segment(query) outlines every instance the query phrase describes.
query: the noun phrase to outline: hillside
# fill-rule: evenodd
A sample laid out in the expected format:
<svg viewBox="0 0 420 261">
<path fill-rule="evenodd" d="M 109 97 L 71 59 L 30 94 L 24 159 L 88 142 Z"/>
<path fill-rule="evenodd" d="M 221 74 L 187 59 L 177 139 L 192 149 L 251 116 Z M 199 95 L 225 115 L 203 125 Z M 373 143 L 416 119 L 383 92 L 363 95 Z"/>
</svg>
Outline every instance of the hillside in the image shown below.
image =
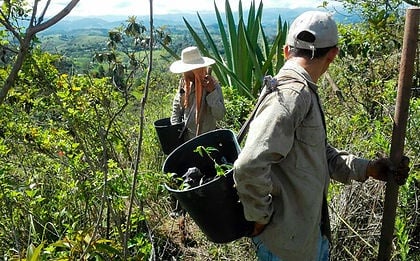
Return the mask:
<svg viewBox="0 0 420 261">
<path fill-rule="evenodd" d="M 79 63 L 86 64 L 95 52 L 105 49 L 109 30 L 118 27 L 125 23 L 128 17 L 120 16 L 109 16 L 79 17 L 70 15 L 52 27 L 44 31 L 39 34 L 42 49 L 49 52 L 62 54 L 69 57 L 77 57 L 78 60 L 84 60 Z M 171 35 L 174 42 L 180 39 L 184 42 L 189 40 L 189 33 L 186 27 L 183 19 L 185 19 L 194 27 L 200 28 L 199 20 L 196 13 L 182 13 L 178 14 L 154 15 L 154 23 L 156 27 L 163 27 L 165 31 Z M 279 16 L 284 21 L 289 22 L 299 14 L 310 9 L 306 8 L 292 9 L 284 9 L 270 8 L 264 10 L 262 23 L 268 36 L 277 34 L 277 23 Z M 218 31 L 217 20 L 214 12 L 199 12 L 200 16 L 210 30 Z M 342 23 L 353 22 L 357 21 L 355 16 L 346 16 L 344 11 L 336 14 L 336 19 Z M 149 16 L 138 16 L 137 20 L 147 26 L 149 22 Z M 236 19 L 239 13 L 235 13 Z"/>
<path fill-rule="evenodd" d="M 70 15 L 58 23 L 41 34 L 42 35 L 73 32 L 84 29 L 109 29 L 117 27 L 126 21 L 128 17 L 120 16 L 106 16 L 84 17 L 79 17 Z M 275 25 L 280 14 L 282 21 L 291 21 L 299 14 L 305 11 L 313 9 L 305 8 L 290 9 L 284 8 L 269 8 L 263 10 L 263 19 L 262 24 L 265 26 L 271 26 Z M 154 22 L 155 26 L 176 27 L 181 26 L 185 26 L 183 19 L 184 18 L 190 22 L 194 26 L 199 26 L 199 22 L 196 13 L 181 13 L 177 14 L 155 15 Z M 344 23 L 353 22 L 357 21 L 357 17 L 347 15 L 345 11 L 340 11 L 335 15 L 336 21 Z M 200 12 L 199 14 L 203 20 L 207 25 L 216 24 L 217 22 L 215 14 L 212 10 L 211 12 Z M 147 25 L 149 20 L 149 16 L 138 16 L 137 19 Z M 237 11 L 234 16 L 238 17 Z"/>
<path fill-rule="evenodd" d="M 161 146 L 158 120 L 170 117 L 182 74 L 170 73 L 169 66 L 175 59 L 164 48 L 142 51 L 150 45 L 134 37 L 131 30 L 124 31 L 122 41 L 115 35 L 115 45 L 108 41 L 109 30 L 125 22 L 126 17 L 70 17 L 33 40 L 28 51 L 23 44 L 17 49 L 9 28 L 3 29 L 0 77 L 7 94 L 0 106 L 0 200 L 0 254 L 4 260 L 126 260 L 240 261 L 256 260 L 255 247 L 250 238 L 244 237 L 227 244 L 215 243 L 207 238 L 188 211 L 181 215 L 173 212 L 179 192 L 198 192 L 181 177 L 193 178 L 192 171 L 184 168 L 184 160 L 174 160 L 184 169 L 167 168 L 174 159 Z M 403 48 L 404 18 L 396 14 L 373 26 L 371 19 L 340 26 L 340 54 L 334 47 L 323 57 L 307 60 L 307 64 L 318 64 L 313 78 L 318 86 L 316 92 L 325 113 L 325 131 L 318 138 L 313 135 L 317 126 L 300 126 L 303 131 L 295 134 L 290 141 L 304 143 L 311 148 L 326 141 L 340 151 L 328 147 L 326 153 L 339 152 L 335 159 L 344 170 L 335 174 L 328 188 L 328 202 L 332 239 L 330 253 L 330 261 L 355 260 L 371 260 L 378 254 L 382 222 L 388 211 L 384 211 L 387 182 L 370 179 L 352 166 L 344 167 L 344 158 L 371 166 L 389 154 L 395 123 L 393 117 L 399 82 L 400 61 Z M 258 101 L 264 75 L 275 75 L 283 64 L 282 50 L 284 39 L 272 39 L 279 12 L 284 22 L 295 15 L 295 10 L 273 10 L 267 9 L 262 22 L 266 34 L 247 38 L 256 26 L 239 32 L 250 33 L 224 41 L 212 14 L 201 14 L 212 39 L 205 42 L 212 49 L 204 55 L 212 56 L 220 52 L 222 60 L 213 66 L 213 75 L 221 87 L 226 111 L 217 128 L 239 133 Z M 420 260 L 420 98 L 414 94 L 411 98 L 403 153 L 410 159 L 410 175 L 405 185 L 399 186 L 395 228 L 392 238 L 392 261 Z M 220 170 L 229 170 L 236 159 L 224 154 L 231 144 L 223 139 L 220 143 L 185 146 L 172 155 L 188 153 L 193 167 L 215 175 L 218 180 L 225 180 Z M 165 26 L 172 39 L 171 50 L 178 55 L 184 47 L 196 44 L 179 15 L 156 16 L 155 24 Z M 206 210 L 205 217 L 214 222 L 213 217 L 228 208 L 212 208 L 210 204 L 220 200 L 213 198 L 201 204 Z M 196 14 L 185 14 L 186 19 L 202 34 Z M 417 65 L 414 86 L 419 86 L 420 71 Z M 315 183 L 307 188 L 309 192 L 321 186 Z M 223 220 L 216 222 L 219 229 L 228 223 Z M 309 172 L 305 172 L 302 181 L 308 183 Z M 147 38 L 151 30 L 146 30 L 139 37 Z M 382 15 L 376 8 L 371 8 L 373 15 Z M 259 26 L 260 17 L 249 22 Z M 202 178 L 199 195 L 207 179 Z M 356 153 L 354 158 L 340 150 Z M 241 149 L 246 144 L 244 139 L 236 149 Z M 147 26 L 147 17 L 138 17 Z M 111 54 L 106 46 L 116 46 Z M 21 65 L 17 57 L 26 58 Z M 288 209 L 275 209 L 286 214 Z M 325 77 L 315 73 L 326 71 Z M 414 64 L 420 65 L 419 55 Z M 284 193 L 276 189 L 281 197 Z"/>
</svg>

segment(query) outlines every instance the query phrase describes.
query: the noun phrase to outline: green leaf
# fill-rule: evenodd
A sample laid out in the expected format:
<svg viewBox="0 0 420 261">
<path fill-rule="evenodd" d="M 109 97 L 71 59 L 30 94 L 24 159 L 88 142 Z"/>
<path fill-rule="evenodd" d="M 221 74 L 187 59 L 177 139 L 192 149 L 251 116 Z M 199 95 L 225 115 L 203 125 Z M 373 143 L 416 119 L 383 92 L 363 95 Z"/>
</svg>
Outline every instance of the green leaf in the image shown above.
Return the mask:
<svg viewBox="0 0 420 261">
<path fill-rule="evenodd" d="M 37 261 L 41 259 L 41 252 L 43 248 L 44 244 L 45 243 L 41 243 L 40 245 L 33 250 L 32 255 L 30 259 L 30 261 Z"/>
<path fill-rule="evenodd" d="M 42 243 L 37 247 L 35 247 L 32 243 L 28 246 L 26 254 L 26 259 L 24 260 L 31 261 L 36 261 L 40 260 L 41 254 L 42 248 L 43 250 L 44 243 Z"/>
<path fill-rule="evenodd" d="M 118 256 L 122 256 L 122 254 L 120 250 L 119 249 L 105 243 L 113 242 L 109 240 L 107 241 L 102 240 L 101 242 L 98 241 L 95 245 L 96 250 L 100 252 L 105 253 L 112 254 Z"/>
</svg>

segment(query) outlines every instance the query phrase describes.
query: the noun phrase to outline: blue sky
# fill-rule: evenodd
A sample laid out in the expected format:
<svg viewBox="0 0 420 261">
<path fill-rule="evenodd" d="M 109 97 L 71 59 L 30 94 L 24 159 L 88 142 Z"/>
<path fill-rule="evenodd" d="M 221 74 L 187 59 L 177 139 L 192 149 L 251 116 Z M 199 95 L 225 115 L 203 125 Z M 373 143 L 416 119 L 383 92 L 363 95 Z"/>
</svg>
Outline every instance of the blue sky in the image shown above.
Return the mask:
<svg viewBox="0 0 420 261">
<path fill-rule="evenodd" d="M 139 15 L 149 15 L 149 0 L 81 0 L 73 10 L 70 15 L 73 16 L 85 16 L 108 15 L 122 15 L 126 16 Z M 154 14 L 182 13 L 189 12 L 196 13 L 194 12 L 214 11 L 214 0 L 153 0 L 153 6 Z M 305 7 L 317 7 L 324 1 L 312 0 L 297 0 L 293 1 L 289 0 L 262 0 L 263 2 L 264 8 L 282 8 L 286 7 L 290 8 Z M 48 15 L 53 15 L 63 8 L 70 0 L 53 0 L 49 10 Z M 236 11 L 238 6 L 239 0 L 229 0 L 232 9 Z M 215 0 L 216 4 L 221 11 L 223 11 L 225 0 Z M 245 10 L 249 6 L 252 0 L 242 0 L 242 5 Z M 257 6 L 261 1 L 255 0 Z M 42 4 L 44 1 L 40 1 Z"/>
</svg>

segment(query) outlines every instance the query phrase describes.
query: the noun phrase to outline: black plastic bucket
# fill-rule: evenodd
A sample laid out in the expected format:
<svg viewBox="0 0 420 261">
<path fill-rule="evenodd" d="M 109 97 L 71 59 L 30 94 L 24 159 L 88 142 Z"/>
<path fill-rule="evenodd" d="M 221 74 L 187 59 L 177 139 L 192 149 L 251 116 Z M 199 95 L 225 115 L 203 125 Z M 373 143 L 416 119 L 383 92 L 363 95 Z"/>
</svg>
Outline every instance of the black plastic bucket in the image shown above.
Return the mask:
<svg viewBox="0 0 420 261">
<path fill-rule="evenodd" d="M 184 126 L 184 122 L 172 125 L 169 118 L 164 118 L 158 120 L 154 122 L 154 126 L 161 146 L 163 152 L 168 155 L 176 148 L 184 142 L 184 136 L 179 138 L 180 133 L 181 133 Z"/>
<path fill-rule="evenodd" d="M 186 210 L 191 217 L 200 228 L 210 241 L 217 243 L 225 243 L 233 241 L 244 236 L 248 236 L 251 232 L 253 227 L 253 223 L 245 220 L 243 213 L 243 207 L 238 198 L 233 179 L 233 171 L 231 170 L 223 176 L 216 177 L 216 170 L 214 166 L 214 162 L 208 157 L 203 157 L 193 151 L 199 146 L 216 148 L 218 152 L 212 152 L 211 156 L 216 162 L 225 161 L 233 164 L 240 152 L 240 148 L 235 136 L 232 131 L 224 129 L 220 129 L 203 134 L 190 140 L 174 150 L 168 157 L 164 163 L 163 172 L 168 173 L 174 173 L 176 178 L 180 178 L 189 168 L 196 167 L 207 176 L 213 177 L 210 181 L 199 186 L 184 190 L 178 190 L 165 184 L 165 186 L 179 202 L 182 208 Z"/>
</svg>

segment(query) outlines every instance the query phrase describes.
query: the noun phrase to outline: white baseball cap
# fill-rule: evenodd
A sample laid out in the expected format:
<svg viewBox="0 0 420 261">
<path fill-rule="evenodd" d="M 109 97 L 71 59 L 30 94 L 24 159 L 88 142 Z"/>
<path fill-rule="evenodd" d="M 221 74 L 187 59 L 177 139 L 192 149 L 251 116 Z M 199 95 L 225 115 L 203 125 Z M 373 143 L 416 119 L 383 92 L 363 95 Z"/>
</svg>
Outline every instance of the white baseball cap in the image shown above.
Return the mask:
<svg viewBox="0 0 420 261">
<path fill-rule="evenodd" d="M 336 23 L 332 17 L 331 13 L 319 11 L 307 11 L 296 18 L 290 26 L 286 41 L 287 45 L 297 48 L 311 50 L 322 48 L 331 47 L 337 45 L 338 41 L 338 32 Z M 313 42 L 309 42 L 298 39 L 298 35 L 305 31 L 311 33 L 315 37 Z"/>
</svg>

